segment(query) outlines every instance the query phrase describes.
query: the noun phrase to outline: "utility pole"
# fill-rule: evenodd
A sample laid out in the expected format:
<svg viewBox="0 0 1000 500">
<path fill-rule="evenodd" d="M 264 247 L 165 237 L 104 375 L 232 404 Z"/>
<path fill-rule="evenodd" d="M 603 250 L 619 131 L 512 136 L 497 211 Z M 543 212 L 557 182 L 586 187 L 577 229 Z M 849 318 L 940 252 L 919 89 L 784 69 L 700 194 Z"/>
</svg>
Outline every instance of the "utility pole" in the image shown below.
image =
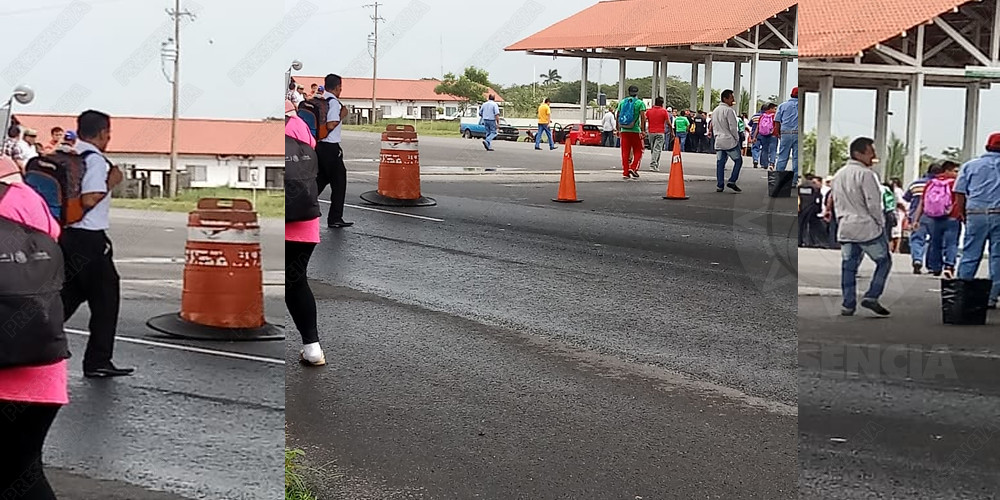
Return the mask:
<svg viewBox="0 0 1000 500">
<path fill-rule="evenodd" d="M 366 8 L 370 7 L 374 7 L 374 14 L 372 17 L 374 24 L 373 47 L 372 56 L 373 60 L 372 105 L 371 123 L 374 124 L 376 122 L 377 114 L 377 74 L 378 40 L 378 25 L 379 21 L 384 21 L 384 19 L 379 17 L 378 12 L 378 7 L 383 4 L 377 2 L 365 5 Z"/>
<path fill-rule="evenodd" d="M 179 73 L 180 63 L 179 59 L 180 49 L 180 17 L 187 16 L 193 20 L 196 16 L 188 10 L 181 10 L 181 0 L 175 0 L 174 10 L 167 9 L 167 13 L 174 19 L 173 57 L 172 99 L 171 138 L 170 173 L 168 191 L 170 198 L 176 197 L 178 188 L 178 171 L 177 166 L 178 162 L 177 139 L 179 96 Z"/>
</svg>

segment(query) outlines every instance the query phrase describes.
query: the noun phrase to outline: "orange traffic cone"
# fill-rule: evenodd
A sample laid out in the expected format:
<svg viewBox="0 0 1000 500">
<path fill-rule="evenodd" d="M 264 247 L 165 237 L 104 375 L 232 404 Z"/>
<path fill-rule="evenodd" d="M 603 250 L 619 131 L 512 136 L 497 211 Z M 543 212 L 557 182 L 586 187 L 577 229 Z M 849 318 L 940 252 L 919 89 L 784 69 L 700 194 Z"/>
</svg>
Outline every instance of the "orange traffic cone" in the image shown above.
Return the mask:
<svg viewBox="0 0 1000 500">
<path fill-rule="evenodd" d="M 683 173 L 681 154 L 680 142 L 679 138 L 675 138 L 675 142 L 672 154 L 672 160 L 669 175 L 668 186 L 666 194 L 662 199 L 679 200 L 685 200 L 689 199 L 686 195 Z"/>
<path fill-rule="evenodd" d="M 558 193 L 558 198 L 552 200 L 556 202 L 571 203 L 583 202 L 577 198 L 576 191 L 574 170 L 571 147 L 571 143 L 567 139 L 563 160 L 560 183 Z"/>
</svg>

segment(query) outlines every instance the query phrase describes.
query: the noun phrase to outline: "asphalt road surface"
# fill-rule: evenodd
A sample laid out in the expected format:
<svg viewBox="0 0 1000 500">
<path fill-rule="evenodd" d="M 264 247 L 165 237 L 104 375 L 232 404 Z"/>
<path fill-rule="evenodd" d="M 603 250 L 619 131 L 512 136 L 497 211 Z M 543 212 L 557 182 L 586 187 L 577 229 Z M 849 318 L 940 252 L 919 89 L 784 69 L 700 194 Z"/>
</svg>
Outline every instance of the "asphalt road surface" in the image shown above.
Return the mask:
<svg viewBox="0 0 1000 500">
<path fill-rule="evenodd" d="M 182 340 L 158 334 L 144 325 L 150 317 L 179 310 L 184 256 L 186 215 L 122 210 L 114 210 L 110 236 L 115 243 L 115 257 L 123 283 L 123 301 L 115 353 L 116 364 L 137 367 L 135 376 L 105 380 L 84 379 L 80 365 L 85 345 L 89 312 L 85 306 L 66 324 L 73 356 L 70 361 L 70 404 L 59 412 L 46 444 L 45 457 L 59 498 L 78 500 L 258 499 L 280 497 L 284 410 L 284 385 L 283 342 L 231 343 Z M 265 309 L 273 322 L 283 323 L 283 227 L 280 221 L 265 220 L 262 225 L 263 264 L 265 269 Z"/>
<path fill-rule="evenodd" d="M 469 175 L 425 175 L 422 192 L 438 201 L 436 208 L 375 210 L 360 204 L 359 194 L 375 188 L 377 163 L 361 161 L 378 155 L 373 135 L 344 134 L 350 175 L 346 218 L 358 224 L 343 231 L 326 230 L 310 266 L 328 367 L 316 369 L 296 365 L 300 342 L 289 336 L 286 384 L 288 445 L 304 449 L 314 487 L 322 498 L 794 498 L 796 489 L 796 389 L 794 200 L 766 198 L 764 171 L 745 170 L 742 194 L 716 193 L 712 182 L 689 182 L 687 201 L 665 201 L 666 173 L 645 175 L 637 181 L 580 175 L 580 204 L 553 204 L 558 176 L 537 172 L 558 171 L 563 157 L 525 144 L 499 144 L 488 154 L 477 141 L 431 138 L 421 143 L 421 165 L 468 168 Z M 616 160 L 601 148 L 577 148 L 573 158 L 584 169 L 613 170 Z M 695 173 L 713 160 L 693 155 L 684 161 Z M 537 173 L 486 173 L 489 164 Z"/>
<path fill-rule="evenodd" d="M 898 499 L 992 499 L 1000 496 L 1000 426 L 997 416 L 1000 411 L 1000 312 L 991 311 L 987 326 L 946 326 L 941 322 L 940 281 L 928 275 L 913 276 L 907 256 L 898 256 L 882 303 L 893 312 L 891 318 L 877 318 L 866 312 L 848 318 L 840 317 L 839 251 L 803 250 L 799 252 L 800 291 L 799 302 L 799 450 L 801 499 L 893 498 Z M 859 290 L 866 291 L 874 266 L 868 261 L 862 268 Z"/>
</svg>

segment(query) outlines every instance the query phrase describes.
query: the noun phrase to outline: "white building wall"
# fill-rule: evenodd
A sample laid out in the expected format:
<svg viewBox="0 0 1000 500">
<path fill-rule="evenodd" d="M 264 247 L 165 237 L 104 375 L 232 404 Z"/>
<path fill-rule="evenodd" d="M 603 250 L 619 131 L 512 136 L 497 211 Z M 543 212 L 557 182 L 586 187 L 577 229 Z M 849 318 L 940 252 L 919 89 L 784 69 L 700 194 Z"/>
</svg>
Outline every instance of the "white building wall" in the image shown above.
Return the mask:
<svg viewBox="0 0 1000 500">
<path fill-rule="evenodd" d="M 198 188 L 224 187 L 249 189 L 252 188 L 265 189 L 267 185 L 266 167 L 284 170 L 284 157 L 272 156 L 257 156 L 252 161 L 235 157 L 221 158 L 215 156 L 179 155 L 178 162 L 178 170 L 183 171 L 189 166 L 205 165 L 206 178 L 196 182 L 192 176 L 191 186 Z M 131 165 L 140 170 L 154 170 L 150 175 L 151 184 L 163 187 L 164 176 L 157 172 L 168 172 L 170 168 L 170 155 L 131 154 L 113 153 L 108 155 L 109 159 L 117 165 Z M 258 170 L 256 182 L 252 182 L 252 173 L 242 183 L 239 179 L 240 167 L 247 167 L 251 169 L 248 174 L 254 170 Z"/>
<path fill-rule="evenodd" d="M 457 102 L 449 101 L 408 101 L 386 100 L 379 100 L 377 103 L 380 108 L 389 107 L 390 111 L 382 116 L 385 118 L 395 118 L 420 119 L 420 107 L 442 108 L 446 113 L 440 114 L 435 111 L 435 118 L 442 115 L 447 116 L 457 114 L 459 106 Z M 341 101 L 346 105 L 361 109 L 370 109 L 371 105 L 371 100 L 347 99 Z M 408 108 L 412 106 L 416 108 L 411 114 Z M 448 113 L 451 109 L 449 108 L 454 108 L 453 113 Z"/>
</svg>

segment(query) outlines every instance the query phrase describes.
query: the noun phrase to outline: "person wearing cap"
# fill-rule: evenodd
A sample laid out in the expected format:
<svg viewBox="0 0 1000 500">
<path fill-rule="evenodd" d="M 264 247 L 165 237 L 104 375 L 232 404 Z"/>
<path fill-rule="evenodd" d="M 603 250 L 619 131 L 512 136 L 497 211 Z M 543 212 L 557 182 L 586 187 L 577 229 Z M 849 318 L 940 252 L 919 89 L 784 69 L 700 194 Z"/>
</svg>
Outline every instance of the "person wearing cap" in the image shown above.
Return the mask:
<svg viewBox="0 0 1000 500">
<path fill-rule="evenodd" d="M 778 106 L 774 119 L 774 137 L 778 138 L 779 144 L 776 171 L 785 171 L 790 157 L 793 165 L 793 185 L 798 185 L 798 87 L 792 89 L 791 98 Z"/>
<path fill-rule="evenodd" d="M 33 158 L 38 156 L 38 152 L 35 145 L 37 141 L 37 131 L 26 127 L 23 132 L 22 138 L 19 142 L 19 146 L 24 156 L 24 166 Z"/>
<path fill-rule="evenodd" d="M 62 144 L 71 146 L 75 146 L 77 140 L 77 136 L 75 132 L 71 130 L 65 132 Z"/>
<path fill-rule="evenodd" d="M 987 242 L 989 242 L 989 260 L 990 276 L 993 284 L 989 299 L 989 307 L 996 308 L 1000 295 L 1000 132 L 989 135 L 986 147 L 986 152 L 978 158 L 968 161 L 962 166 L 954 187 L 958 215 L 965 223 L 965 235 L 961 259 L 958 269 L 958 279 L 971 280 L 976 276 Z"/>
<path fill-rule="evenodd" d="M 623 173 L 623 179 L 639 178 L 638 172 L 644 147 L 645 132 L 647 127 L 646 108 L 644 102 L 637 97 L 639 90 L 637 86 L 633 85 L 628 88 L 629 96 L 619 103 L 618 117 L 621 146 Z M 621 123 L 623 109 L 631 105 L 634 112 L 634 122 L 628 127 Z"/>
<path fill-rule="evenodd" d="M 302 86 L 294 82 L 290 82 L 288 91 L 286 94 L 286 100 L 292 101 L 296 107 L 301 103 L 304 99 L 301 93 Z"/>
</svg>

